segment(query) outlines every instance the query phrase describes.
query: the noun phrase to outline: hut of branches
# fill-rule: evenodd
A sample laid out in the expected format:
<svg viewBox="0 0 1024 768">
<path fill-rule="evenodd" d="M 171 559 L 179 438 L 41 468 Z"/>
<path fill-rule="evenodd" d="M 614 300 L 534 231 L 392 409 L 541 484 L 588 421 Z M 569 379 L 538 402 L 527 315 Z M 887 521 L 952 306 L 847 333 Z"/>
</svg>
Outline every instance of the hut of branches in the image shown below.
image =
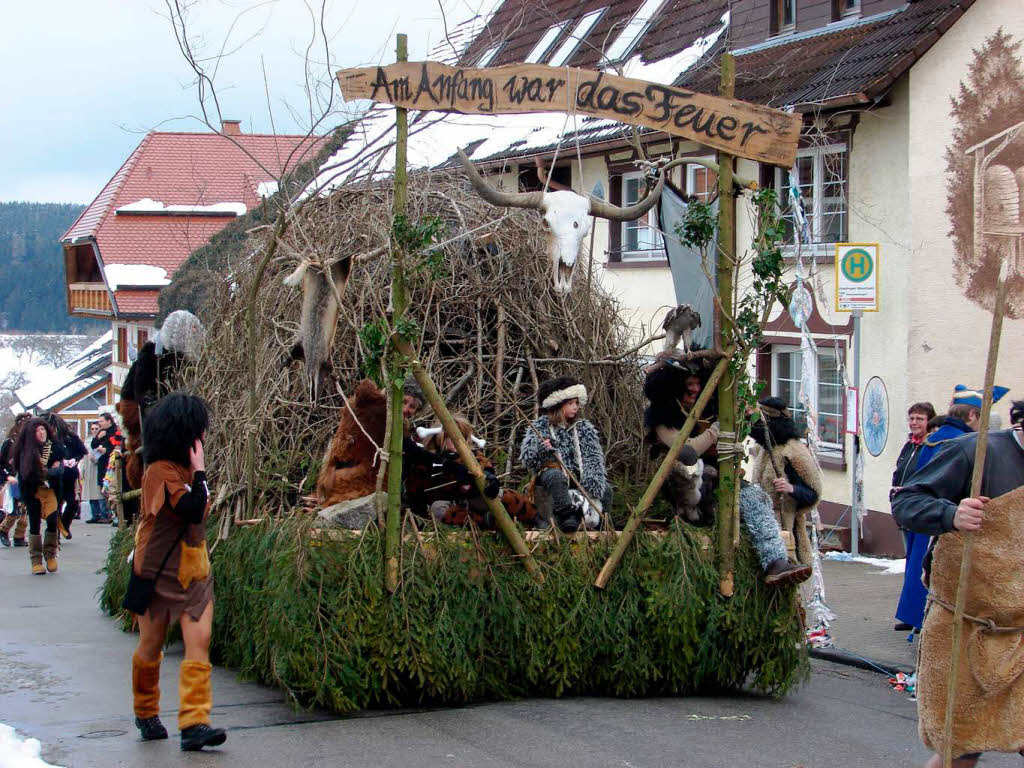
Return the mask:
<svg viewBox="0 0 1024 768">
<path fill-rule="evenodd" d="M 399 186 L 389 179 L 340 188 L 296 208 L 286 228 L 259 228 L 223 277 L 202 318 L 208 332 L 202 356 L 183 370 L 183 386 L 208 400 L 213 416 L 206 449 L 214 498 L 209 535 L 217 597 L 212 647 L 214 657 L 246 678 L 282 688 L 296 703 L 343 713 L 372 707 L 442 704 L 526 696 L 599 695 L 624 696 L 683 695 L 745 688 L 781 696 L 807 671 L 795 593 L 765 588 L 753 550 L 734 527 L 725 530 L 735 557 L 729 589 L 723 591 L 718 527 L 700 528 L 667 518 L 667 509 L 640 496 L 657 469 L 643 450 L 641 348 L 613 298 L 601 289 L 583 252 L 571 294 L 555 295 L 537 212 L 491 207 L 458 172 L 414 172 Z M 526 532 L 517 524 L 499 531 L 448 527 L 403 510 L 392 477 L 381 478 L 381 510 L 359 530 L 326 527 L 312 497 L 326 449 L 358 381 L 370 377 L 387 392 L 412 373 L 430 380 L 439 397 L 424 418 L 457 411 L 473 423 L 504 486 L 526 491 L 529 479 L 514 460 L 528 423 L 536 414 L 538 383 L 560 374 L 578 377 L 591 395 L 585 413 L 601 434 L 616 501 L 600 532 Z M 330 352 L 330 374 L 314 387 L 300 365 L 287 359 L 299 327 L 302 298 L 282 281 L 301 261 L 326 272 L 341 257 L 350 262 L 348 281 L 338 293 L 339 311 Z M 111 541 L 102 604 L 117 615 L 128 575 L 123 563 L 132 546 L 131 530 L 119 530 Z M 631 524 L 631 544 L 619 550 L 615 573 L 598 590 L 594 584 Z M 396 185 L 405 205 L 396 217 Z M 395 250 L 401 250 L 402 274 L 395 270 Z M 396 303 L 395 280 L 404 288 Z"/>
</svg>

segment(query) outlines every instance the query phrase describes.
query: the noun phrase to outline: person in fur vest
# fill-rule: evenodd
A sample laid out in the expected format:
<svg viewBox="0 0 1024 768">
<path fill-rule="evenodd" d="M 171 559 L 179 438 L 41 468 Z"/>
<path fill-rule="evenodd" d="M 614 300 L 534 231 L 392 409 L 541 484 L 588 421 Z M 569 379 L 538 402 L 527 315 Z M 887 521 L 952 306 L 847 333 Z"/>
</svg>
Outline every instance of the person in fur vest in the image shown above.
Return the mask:
<svg viewBox="0 0 1024 768">
<path fill-rule="evenodd" d="M 813 554 L 806 526 L 808 516 L 818 502 L 822 488 L 822 473 L 809 449 L 802 441 L 803 436 L 784 401 L 776 396 L 759 401 L 761 418 L 753 424 L 750 435 L 762 449 L 754 470 L 754 480 L 773 500 L 776 515 L 783 530 L 792 533 L 796 546 L 796 556 L 799 563 L 811 564 Z"/>
<path fill-rule="evenodd" d="M 598 528 L 603 509 L 611 508 L 611 488 L 608 482 L 603 451 L 597 430 L 589 420 L 580 418 L 580 410 L 588 401 L 587 391 L 582 382 L 570 377 L 559 377 L 545 382 L 538 387 L 537 399 L 543 414 L 528 427 L 520 447 L 519 462 L 535 476 L 535 500 L 541 517 L 553 521 L 562 531 L 575 531 L 585 522 L 588 528 Z M 571 472 L 583 488 L 593 505 L 571 484 L 567 472 Z"/>
<path fill-rule="evenodd" d="M 965 532 L 974 538 L 973 560 L 967 587 L 957 694 L 953 716 L 953 765 L 957 768 L 974 768 L 983 752 L 1024 752 L 1024 674 L 1024 649 L 1021 645 L 1024 590 L 1021 586 L 1024 557 L 1019 543 L 1024 534 L 1024 437 L 1024 401 L 1014 401 L 1010 412 L 1012 429 L 989 432 L 980 494 L 970 495 L 978 437 L 973 431 L 941 443 L 928 463 L 920 468 L 893 496 L 891 512 L 904 529 L 933 537 L 933 545 L 925 564 L 929 593 L 918 659 L 918 686 L 919 732 L 925 746 L 935 751 L 925 768 L 941 768 L 943 761 L 946 695 L 948 691 L 953 618 Z M 981 395 L 972 403 L 980 409 Z"/>
</svg>

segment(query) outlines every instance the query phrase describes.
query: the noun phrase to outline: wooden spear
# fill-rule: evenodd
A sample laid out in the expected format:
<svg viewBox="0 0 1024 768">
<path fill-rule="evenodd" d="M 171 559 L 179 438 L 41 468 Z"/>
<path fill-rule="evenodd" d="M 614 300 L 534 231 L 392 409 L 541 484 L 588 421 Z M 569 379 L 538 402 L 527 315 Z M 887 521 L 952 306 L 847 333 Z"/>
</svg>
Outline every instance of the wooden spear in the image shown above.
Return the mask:
<svg viewBox="0 0 1024 768">
<path fill-rule="evenodd" d="M 1007 296 L 1007 282 L 1003 263 L 999 272 L 985 375 L 981 419 L 978 432 L 971 486 L 971 497 L 976 498 L 981 494 L 991 410 L 993 402 L 993 390 Z M 964 531 L 962 535 L 962 554 L 953 621 L 950 667 L 943 736 L 944 768 L 952 768 L 953 716 L 959 677 L 963 619 L 974 537 L 973 533 Z"/>
<path fill-rule="evenodd" d="M 398 585 L 398 554 L 400 539 L 401 496 L 402 478 L 402 450 L 404 435 L 404 421 L 402 415 L 404 392 L 403 382 L 399 374 L 401 370 L 396 355 L 389 369 L 390 415 L 390 432 L 388 446 L 388 465 L 387 508 L 385 518 L 385 584 L 389 592 L 395 592 Z M 393 221 L 405 216 L 407 196 L 407 147 L 408 129 L 407 110 L 396 106 L 396 149 L 394 183 Z M 396 328 L 405 313 L 407 301 L 404 268 L 404 243 L 392 243 L 392 283 L 391 288 L 392 328 Z M 407 61 L 407 35 L 397 34 L 396 58 L 400 62 Z"/>
<path fill-rule="evenodd" d="M 713 395 L 735 352 L 735 348 L 728 350 L 726 356 L 719 361 L 680 431 L 636 507 L 632 512 L 612 552 L 606 561 L 593 585 L 600 589 L 604 589 L 617 567 L 634 536 L 644 516 L 656 497 L 707 404 Z"/>
<path fill-rule="evenodd" d="M 409 358 L 412 372 L 434 412 L 443 425 L 446 434 L 452 441 L 460 458 L 468 470 L 481 497 L 494 517 L 496 523 L 514 551 L 522 560 L 524 566 L 538 583 L 543 583 L 544 577 L 525 542 L 499 499 L 490 499 L 484 495 L 485 476 L 480 466 L 434 384 L 409 343 L 393 336 L 392 343 L 399 352 Z"/>
</svg>

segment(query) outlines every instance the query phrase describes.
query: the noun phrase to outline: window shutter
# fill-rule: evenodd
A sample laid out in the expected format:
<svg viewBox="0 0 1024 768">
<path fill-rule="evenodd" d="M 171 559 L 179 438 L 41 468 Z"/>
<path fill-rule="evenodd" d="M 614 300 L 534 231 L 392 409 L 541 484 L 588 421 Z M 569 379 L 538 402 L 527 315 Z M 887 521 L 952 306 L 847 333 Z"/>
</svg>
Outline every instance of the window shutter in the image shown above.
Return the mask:
<svg viewBox="0 0 1024 768">
<path fill-rule="evenodd" d="M 622 222 L 608 221 L 609 233 L 609 249 L 608 262 L 620 262 L 622 250 Z M 614 174 L 609 176 L 609 203 L 618 206 L 622 206 L 622 174 Z"/>
</svg>

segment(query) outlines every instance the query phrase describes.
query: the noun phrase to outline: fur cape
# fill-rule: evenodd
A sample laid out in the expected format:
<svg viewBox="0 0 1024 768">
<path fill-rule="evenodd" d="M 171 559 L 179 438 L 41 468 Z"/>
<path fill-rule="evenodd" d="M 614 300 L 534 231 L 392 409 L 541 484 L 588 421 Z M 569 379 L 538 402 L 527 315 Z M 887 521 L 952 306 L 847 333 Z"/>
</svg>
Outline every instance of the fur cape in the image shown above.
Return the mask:
<svg viewBox="0 0 1024 768">
<path fill-rule="evenodd" d="M 814 556 L 806 527 L 807 519 L 813 507 L 798 508 L 795 500 L 788 494 L 779 494 L 774 491 L 773 482 L 777 477 L 785 478 L 784 466 L 787 460 L 803 481 L 820 497 L 822 490 L 822 474 L 808 447 L 797 439 L 791 439 L 782 444 L 776 444 L 772 449 L 762 448 L 754 473 L 755 482 L 773 499 L 776 516 L 783 531 L 791 531 L 796 545 L 796 557 L 800 563 L 809 564 Z"/>
<path fill-rule="evenodd" d="M 384 445 L 387 411 L 387 397 L 370 379 L 361 380 L 349 400 L 355 419 L 348 408 L 344 409 L 336 431 L 330 443 L 318 477 L 316 497 L 319 505 L 325 507 L 344 501 L 363 497 L 375 491 L 379 466 L 374 445 L 367 437 L 368 433 L 376 445 Z"/>
<path fill-rule="evenodd" d="M 953 730 L 953 756 L 986 751 L 1017 752 L 1024 748 L 1024 733 L 1020 726 L 1024 719 L 1024 550 L 1020 545 L 1024 532 L 1024 486 L 986 503 L 985 524 L 974 535 L 974 552 L 964 614 L 993 621 L 997 627 L 1018 628 L 1022 631 L 991 631 L 980 623 L 964 619 Z M 925 745 L 938 752 L 942 751 L 953 624 L 953 612 L 937 602 L 930 601 L 921 637 L 918 666 L 918 703 L 920 736 Z M 932 594 L 948 606 L 955 604 L 963 544 L 963 535 L 953 532 L 941 535 L 934 549 L 930 585 Z"/>
<path fill-rule="evenodd" d="M 533 422 L 533 428 L 528 427 L 520 447 L 519 462 L 533 475 L 545 468 L 547 452 L 541 445 L 538 432 L 550 440 L 563 465 L 576 476 L 591 498 L 599 503 L 604 495 L 607 483 L 606 465 L 598 431 L 589 420 L 578 419 L 569 427 L 552 427 L 547 416 L 542 416 Z M 577 438 L 579 443 L 579 457 L 582 461 L 582 468 L 578 459 L 575 445 Z"/>
</svg>

